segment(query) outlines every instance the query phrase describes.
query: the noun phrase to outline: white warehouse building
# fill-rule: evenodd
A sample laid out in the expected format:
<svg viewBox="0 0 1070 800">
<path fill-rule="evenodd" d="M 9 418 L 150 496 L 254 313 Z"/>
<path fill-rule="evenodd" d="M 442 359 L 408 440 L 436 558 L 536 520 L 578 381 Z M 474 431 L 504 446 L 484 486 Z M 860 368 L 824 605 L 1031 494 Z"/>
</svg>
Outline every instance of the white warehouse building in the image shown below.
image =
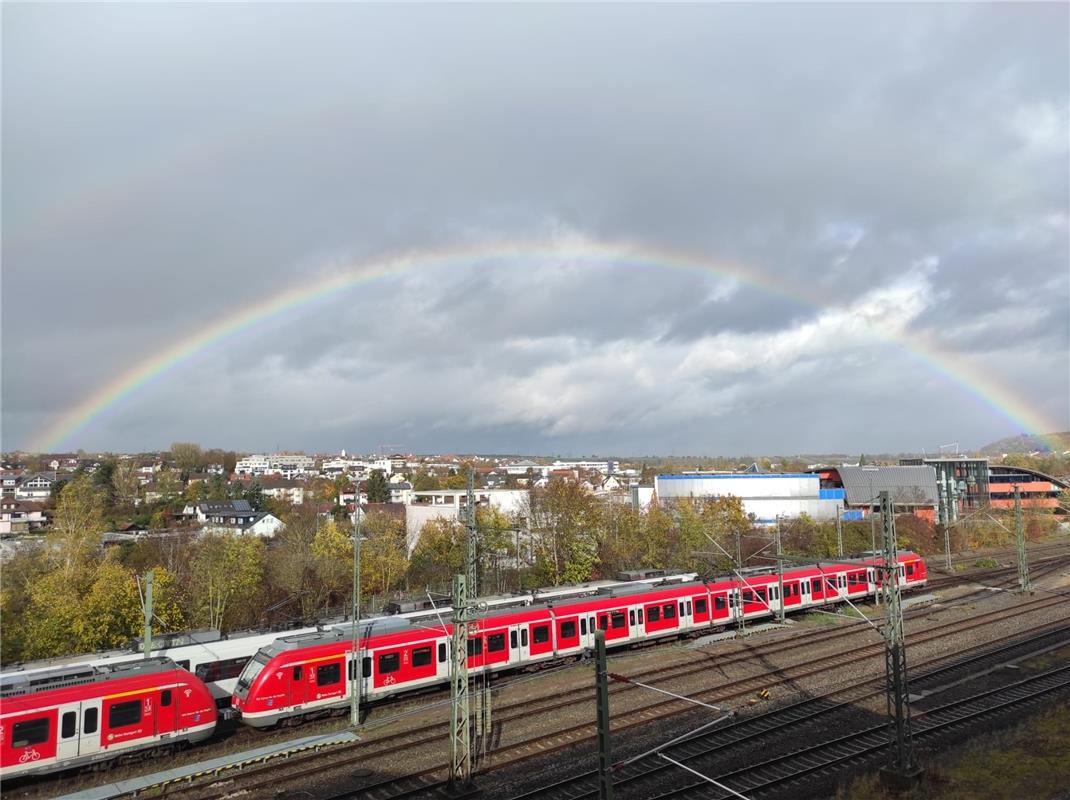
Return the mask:
<svg viewBox="0 0 1070 800">
<path fill-rule="evenodd" d="M 816 520 L 836 519 L 837 510 L 843 507 L 844 489 L 821 489 L 819 475 L 806 473 L 763 474 L 759 473 L 690 473 L 678 475 L 660 475 L 655 477 L 655 494 L 658 499 L 697 498 L 721 496 L 735 496 L 742 499 L 746 513 L 762 524 L 775 524 L 777 517 L 795 518 L 805 514 Z"/>
</svg>

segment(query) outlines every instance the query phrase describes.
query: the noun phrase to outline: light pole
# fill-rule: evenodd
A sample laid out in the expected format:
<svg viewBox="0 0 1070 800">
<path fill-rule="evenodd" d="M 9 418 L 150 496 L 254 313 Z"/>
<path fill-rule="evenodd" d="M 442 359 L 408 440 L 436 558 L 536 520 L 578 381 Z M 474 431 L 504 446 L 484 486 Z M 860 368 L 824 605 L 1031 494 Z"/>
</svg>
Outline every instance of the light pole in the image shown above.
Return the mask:
<svg viewBox="0 0 1070 800">
<path fill-rule="evenodd" d="M 353 520 L 353 562 L 352 611 L 351 615 L 352 625 L 352 638 L 351 647 L 352 659 L 350 712 L 351 710 L 351 724 L 354 728 L 359 726 L 359 702 L 361 671 L 362 666 L 359 643 L 360 605 L 360 544 L 363 539 L 361 535 L 361 514 L 358 484 L 358 490 Z"/>
</svg>

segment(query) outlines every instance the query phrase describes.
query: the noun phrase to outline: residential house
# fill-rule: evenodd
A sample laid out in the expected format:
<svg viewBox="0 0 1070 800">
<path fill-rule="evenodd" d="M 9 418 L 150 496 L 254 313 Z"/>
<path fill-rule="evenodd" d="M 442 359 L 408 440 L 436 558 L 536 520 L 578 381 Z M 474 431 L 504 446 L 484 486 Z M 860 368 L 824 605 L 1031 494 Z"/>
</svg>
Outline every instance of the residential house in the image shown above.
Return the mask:
<svg viewBox="0 0 1070 800">
<path fill-rule="evenodd" d="M 8 470 L 0 473 L 0 495 L 4 498 L 14 498 L 23 473 L 20 471 Z"/>
<path fill-rule="evenodd" d="M 25 533 L 44 527 L 47 521 L 42 504 L 26 501 L 18 501 L 13 499 L 5 498 L 0 502 L 0 535 L 5 535 Z"/>
<path fill-rule="evenodd" d="M 413 492 L 412 484 L 406 481 L 402 481 L 394 482 L 392 479 L 389 484 L 390 496 L 390 502 L 398 504 L 408 504 Z"/>
<path fill-rule="evenodd" d="M 188 504 L 183 508 L 182 516 L 195 520 L 202 525 L 214 519 L 234 518 L 234 519 L 251 517 L 257 513 L 252 508 L 247 500 L 228 500 L 226 501 L 206 501 L 195 504 Z"/>
<path fill-rule="evenodd" d="M 46 500 L 50 497 L 53 486 L 56 482 L 57 476 L 55 472 L 40 472 L 24 476 L 15 489 L 15 500 L 40 502 Z"/>
<path fill-rule="evenodd" d="M 213 514 L 203 526 L 202 531 L 210 533 L 224 533 L 236 535 L 255 536 L 265 538 L 274 536 L 284 527 L 284 523 L 272 514 L 265 512 L 250 512 L 252 513 Z"/>
<path fill-rule="evenodd" d="M 306 495 L 311 491 L 306 483 L 291 479 L 268 477 L 261 481 L 262 492 L 264 496 L 269 497 L 277 501 L 284 502 L 294 505 L 299 505 L 305 503 Z"/>
</svg>

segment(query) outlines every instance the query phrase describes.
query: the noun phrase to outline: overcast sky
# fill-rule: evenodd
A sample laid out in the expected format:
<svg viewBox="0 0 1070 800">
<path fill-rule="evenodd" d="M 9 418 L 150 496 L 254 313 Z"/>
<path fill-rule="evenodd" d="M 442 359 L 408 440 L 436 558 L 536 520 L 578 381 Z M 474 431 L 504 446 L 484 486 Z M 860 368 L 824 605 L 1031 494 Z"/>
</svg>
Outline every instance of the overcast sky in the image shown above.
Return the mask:
<svg viewBox="0 0 1070 800">
<path fill-rule="evenodd" d="M 379 6 L 211 4 L 3 5 L 2 435 L 4 448 L 29 446 L 86 397 L 171 345 L 273 294 L 397 253 L 533 239 L 562 254 L 409 270 L 277 315 L 195 355 L 115 404 L 63 443 L 66 448 L 141 450 L 186 440 L 235 449 L 463 451 L 563 454 L 718 454 L 921 450 L 957 440 L 970 448 L 1022 429 L 886 337 L 901 330 L 933 340 L 957 362 L 1012 390 L 1054 427 L 1070 428 L 1070 290 L 1068 284 L 1068 6 L 1004 5 Z M 775 292 L 713 274 L 576 258 L 569 248 L 605 243 L 678 252 L 775 276 Z"/>
</svg>

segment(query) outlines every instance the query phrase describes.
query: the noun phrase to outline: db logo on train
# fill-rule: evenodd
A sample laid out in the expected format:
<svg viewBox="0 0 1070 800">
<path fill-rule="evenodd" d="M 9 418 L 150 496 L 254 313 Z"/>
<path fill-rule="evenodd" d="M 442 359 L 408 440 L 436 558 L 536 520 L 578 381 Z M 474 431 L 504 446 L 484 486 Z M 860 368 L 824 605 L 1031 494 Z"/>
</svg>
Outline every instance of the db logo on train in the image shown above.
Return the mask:
<svg viewBox="0 0 1070 800">
<path fill-rule="evenodd" d="M 25 750 L 19 757 L 19 763 L 25 763 L 38 760 L 41 756 L 39 752 L 34 748 L 31 747 Z"/>
</svg>

